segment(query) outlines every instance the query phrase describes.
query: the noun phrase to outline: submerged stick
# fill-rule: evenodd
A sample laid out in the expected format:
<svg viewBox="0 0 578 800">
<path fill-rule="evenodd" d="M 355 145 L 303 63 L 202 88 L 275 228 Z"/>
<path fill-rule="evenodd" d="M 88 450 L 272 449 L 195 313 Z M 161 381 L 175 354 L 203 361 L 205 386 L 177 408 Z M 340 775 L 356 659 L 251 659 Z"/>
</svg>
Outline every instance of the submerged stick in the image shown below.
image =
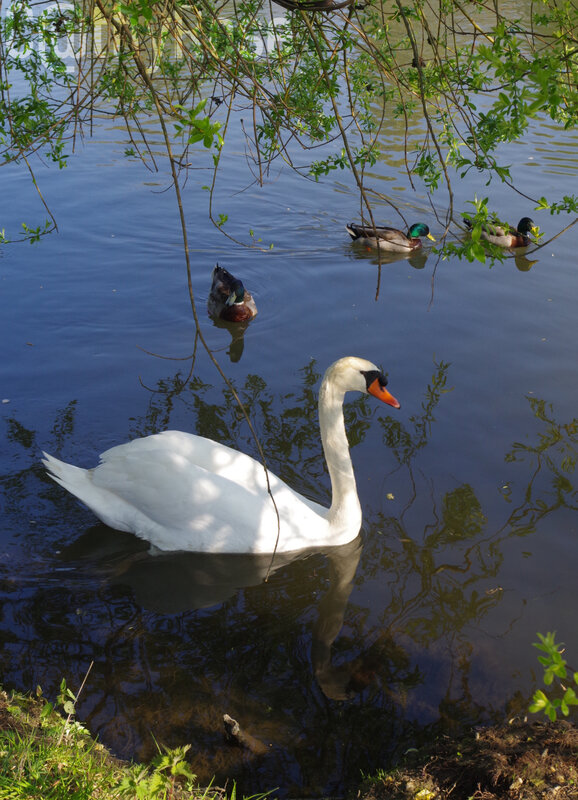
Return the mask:
<svg viewBox="0 0 578 800">
<path fill-rule="evenodd" d="M 238 722 L 227 714 L 224 714 L 223 718 L 225 730 L 225 736 L 228 742 L 247 749 L 257 755 L 261 755 L 268 751 L 269 747 L 257 738 L 242 730 Z"/>
</svg>

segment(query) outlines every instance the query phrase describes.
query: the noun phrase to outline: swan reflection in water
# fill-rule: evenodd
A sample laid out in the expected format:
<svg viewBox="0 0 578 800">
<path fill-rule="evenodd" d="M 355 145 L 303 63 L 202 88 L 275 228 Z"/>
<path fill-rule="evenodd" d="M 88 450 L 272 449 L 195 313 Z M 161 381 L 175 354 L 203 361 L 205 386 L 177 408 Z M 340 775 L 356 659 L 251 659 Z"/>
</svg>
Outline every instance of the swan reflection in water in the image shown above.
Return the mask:
<svg viewBox="0 0 578 800">
<path fill-rule="evenodd" d="M 331 664 L 332 646 L 343 625 L 346 610 L 362 551 L 362 536 L 340 546 L 272 555 L 188 553 L 184 552 L 156 553 L 144 548 L 144 544 L 128 534 L 120 534 L 100 524 L 91 528 L 61 554 L 65 561 L 89 563 L 111 584 L 130 588 L 138 605 L 157 614 L 175 614 L 220 606 L 242 589 L 260 585 L 276 572 L 292 563 L 316 555 L 324 555 L 329 565 L 329 584 L 317 605 L 317 617 L 313 627 L 311 656 L 314 675 L 323 693 L 330 699 L 343 700 L 352 696 L 351 681 L 354 667 L 347 664 L 335 667 Z"/>
</svg>

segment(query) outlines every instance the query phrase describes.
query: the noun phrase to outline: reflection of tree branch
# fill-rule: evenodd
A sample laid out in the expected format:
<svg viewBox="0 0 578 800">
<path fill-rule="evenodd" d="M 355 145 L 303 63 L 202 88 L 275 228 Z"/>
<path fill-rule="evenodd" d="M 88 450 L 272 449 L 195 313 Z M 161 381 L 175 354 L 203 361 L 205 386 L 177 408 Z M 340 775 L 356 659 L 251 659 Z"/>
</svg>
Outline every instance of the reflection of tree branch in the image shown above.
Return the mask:
<svg viewBox="0 0 578 800">
<path fill-rule="evenodd" d="M 425 392 L 426 401 L 421 404 L 422 411 L 421 415 L 414 415 L 409 418 L 409 423 L 413 424 L 413 432 L 407 431 L 403 423 L 390 419 L 380 419 L 380 423 L 384 429 L 384 440 L 386 444 L 394 453 L 400 466 L 405 465 L 411 469 L 411 462 L 419 450 L 426 446 L 431 430 L 431 426 L 435 419 L 434 412 L 442 396 L 452 390 L 446 387 L 449 364 L 443 362 L 435 363 L 436 369 Z"/>
<path fill-rule="evenodd" d="M 576 492 L 568 476 L 574 472 L 578 455 L 578 419 L 574 418 L 570 423 L 558 423 L 552 416 L 552 407 L 543 400 L 533 397 L 527 397 L 528 401 L 535 417 L 546 426 L 546 430 L 538 435 L 538 443 L 527 445 L 516 442 L 504 458 L 507 464 L 535 458 L 536 464 L 524 493 L 524 502 L 511 512 L 502 529 L 513 528 L 518 535 L 532 532 L 539 521 L 552 512 L 560 508 L 577 510 Z M 555 500 L 548 503 L 540 496 L 534 500 L 535 486 L 539 479 L 551 476 L 551 484 Z"/>
<path fill-rule="evenodd" d="M 512 537 L 529 534 L 551 514 L 561 509 L 578 510 L 575 490 L 570 479 L 578 459 L 578 418 L 562 424 L 555 420 L 550 407 L 543 400 L 528 398 L 532 411 L 543 427 L 529 444 L 516 442 L 504 458 L 507 463 L 530 462 L 531 470 L 525 481 L 522 500 L 502 524 L 491 531 L 486 530 L 487 520 L 473 487 L 464 484 L 445 494 L 440 506 L 430 488 L 433 523 L 424 525 L 414 536 L 407 531 L 405 519 L 411 506 L 420 495 L 415 484 L 412 460 L 426 443 L 430 425 L 433 421 L 436 395 L 429 386 L 430 397 L 423 407 L 423 417 L 414 421 L 414 432 L 400 430 L 393 422 L 386 424 L 388 439 L 398 451 L 399 468 L 406 467 L 411 479 L 411 496 L 398 519 L 381 519 L 379 527 L 391 529 L 393 535 L 379 538 L 366 546 L 380 547 L 384 555 L 373 554 L 371 561 L 379 564 L 386 560 L 396 578 L 390 581 L 392 598 L 381 614 L 389 630 L 401 630 L 423 645 L 445 634 L 459 635 L 466 625 L 479 624 L 488 611 L 499 604 L 503 595 L 499 584 L 479 590 L 480 583 L 497 577 L 503 561 L 501 542 Z M 443 555 L 449 550 L 453 556 L 451 561 Z M 511 502 L 510 496 L 504 494 L 506 501 Z"/>
<path fill-rule="evenodd" d="M 425 392 L 426 399 L 421 405 L 422 411 L 421 415 L 414 415 L 409 418 L 409 423 L 413 424 L 413 432 L 408 431 L 403 423 L 390 417 L 378 420 L 384 430 L 383 434 L 384 442 L 393 452 L 398 462 L 398 467 L 390 472 L 389 476 L 393 475 L 405 466 L 407 468 L 412 491 L 400 516 L 401 520 L 417 497 L 417 484 L 413 471 L 413 460 L 418 452 L 426 446 L 431 430 L 431 425 L 435 420 L 434 411 L 439 403 L 441 396 L 451 390 L 446 388 L 447 376 L 450 365 L 442 361 L 438 365 L 435 361 L 436 370 Z"/>
</svg>

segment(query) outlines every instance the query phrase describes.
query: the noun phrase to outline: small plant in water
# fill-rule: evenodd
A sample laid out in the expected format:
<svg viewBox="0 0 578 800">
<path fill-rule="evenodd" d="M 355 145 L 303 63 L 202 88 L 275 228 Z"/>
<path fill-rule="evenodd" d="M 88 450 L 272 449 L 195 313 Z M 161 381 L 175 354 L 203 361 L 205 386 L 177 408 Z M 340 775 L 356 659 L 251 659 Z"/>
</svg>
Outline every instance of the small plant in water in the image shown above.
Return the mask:
<svg viewBox="0 0 578 800">
<path fill-rule="evenodd" d="M 555 632 L 549 632 L 544 636 L 538 632 L 537 636 L 541 640 L 533 645 L 546 654 L 537 658 L 544 667 L 544 684 L 549 687 L 554 685 L 559 691 L 563 692 L 562 696 L 550 699 L 542 689 L 535 692 L 529 710 L 534 713 L 542 712 L 548 716 L 551 721 L 556 720 L 559 709 L 564 716 L 568 716 L 571 706 L 578 705 L 578 699 L 575 689 L 567 683 L 571 682 L 578 687 L 578 672 L 574 672 L 568 681 L 568 673 L 567 662 L 563 657 L 564 645 L 555 641 Z"/>
<path fill-rule="evenodd" d="M 81 732 L 85 732 L 84 727 L 78 722 L 72 719 L 76 713 L 76 705 L 87 679 L 93 665 L 92 661 L 88 668 L 77 695 L 74 694 L 71 689 L 67 686 L 66 680 L 63 676 L 60 686 L 60 691 L 57 697 L 57 705 L 61 707 L 67 716 L 58 740 L 59 746 L 64 738 L 73 728 Z M 40 715 L 41 719 L 45 719 L 51 715 L 54 709 L 53 704 L 46 701 Z M 39 687 L 36 694 L 41 697 L 41 690 Z"/>
</svg>

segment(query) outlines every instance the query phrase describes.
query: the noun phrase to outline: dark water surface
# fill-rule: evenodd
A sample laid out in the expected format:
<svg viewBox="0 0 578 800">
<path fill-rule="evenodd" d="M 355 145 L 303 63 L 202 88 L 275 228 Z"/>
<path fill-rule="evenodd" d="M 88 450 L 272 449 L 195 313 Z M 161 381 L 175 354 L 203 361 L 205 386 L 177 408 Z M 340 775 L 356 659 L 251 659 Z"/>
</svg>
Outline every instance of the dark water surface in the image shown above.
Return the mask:
<svg viewBox="0 0 578 800">
<path fill-rule="evenodd" d="M 577 228 L 528 257 L 494 265 L 428 258 L 377 265 L 375 257 L 350 245 L 344 224 L 359 217 L 358 192 L 345 174 L 316 185 L 283 171 L 261 189 L 251 186 L 241 149 L 230 152 L 217 194 L 217 213 L 229 213 L 229 232 L 248 240 L 250 228 L 273 251 L 254 251 L 231 243 L 206 221 L 206 174 L 191 175 L 184 191 L 196 296 L 204 334 L 249 409 L 272 468 L 306 495 L 327 503 L 329 495 L 316 421 L 316 392 L 325 366 L 344 354 L 364 356 L 384 366 L 402 410 L 381 408 L 370 398 L 350 398 L 347 420 L 365 524 L 360 540 L 340 550 L 278 561 L 267 583 L 267 558 L 149 555 L 145 543 L 97 524 L 93 516 L 43 475 L 40 449 L 88 467 L 106 447 L 169 427 L 206 435 L 255 455 L 256 447 L 217 371 L 200 350 L 188 382 L 195 342 L 177 210 L 167 171 L 155 174 L 123 156 L 122 134 L 104 125 L 60 171 L 37 166 L 37 177 L 60 230 L 37 245 L 7 245 L 0 252 L 2 446 L 0 468 L 3 491 L 0 580 L 0 680 L 4 686 L 55 695 L 62 676 L 75 689 L 94 661 L 78 710 L 80 719 L 119 756 L 148 760 L 160 742 L 170 745 L 192 743 L 191 764 L 202 780 L 236 778 L 243 793 L 280 786 L 285 795 L 338 794 L 428 736 L 523 711 L 541 678 L 532 644 L 538 631 L 557 630 L 574 662 L 578 653 L 577 602 L 578 517 L 574 487 L 578 406 Z M 575 192 L 578 137 L 541 124 L 504 156 L 522 189 L 533 196 Z M 258 303 L 259 315 L 237 342 L 205 316 L 211 269 L 216 260 L 241 276 Z M 535 212 L 522 197 L 473 177 L 455 185 L 458 209 L 476 192 L 514 222 L 529 212 L 549 239 L 571 220 Z M 392 154 L 375 168 L 374 187 L 396 194 L 410 221 L 425 220 L 437 237 L 443 232 L 425 197 L 408 191 L 393 133 Z M 3 167 L 3 226 L 9 231 L 44 217 L 27 175 L 15 167 Z M 227 712 L 268 747 L 258 756 L 224 744 L 222 717 Z M 401 224 L 384 204 L 382 222 Z"/>
</svg>

